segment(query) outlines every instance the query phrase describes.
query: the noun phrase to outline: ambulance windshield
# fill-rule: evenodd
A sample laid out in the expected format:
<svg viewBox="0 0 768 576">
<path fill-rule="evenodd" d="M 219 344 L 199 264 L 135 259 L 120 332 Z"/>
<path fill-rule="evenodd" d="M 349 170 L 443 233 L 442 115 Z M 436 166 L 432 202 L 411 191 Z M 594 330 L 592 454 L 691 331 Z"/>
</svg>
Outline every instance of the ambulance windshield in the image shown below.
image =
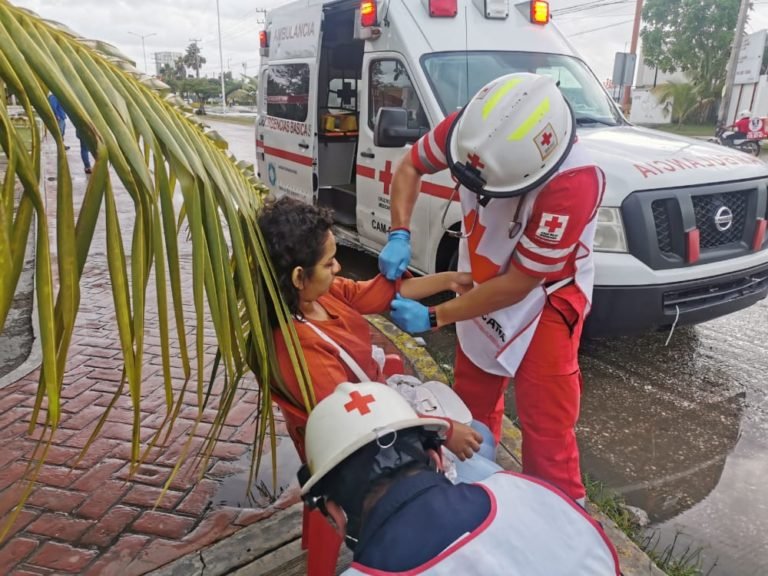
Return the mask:
<svg viewBox="0 0 768 576">
<path fill-rule="evenodd" d="M 422 57 L 422 65 L 445 115 L 466 104 L 469 98 L 488 82 L 501 75 L 519 72 L 535 73 L 550 76 L 555 79 L 574 110 L 579 125 L 593 126 L 623 124 L 622 119 L 616 107 L 587 66 L 577 58 L 565 55 L 527 52 L 472 51 L 468 52 L 445 52 L 428 54 Z"/>
</svg>

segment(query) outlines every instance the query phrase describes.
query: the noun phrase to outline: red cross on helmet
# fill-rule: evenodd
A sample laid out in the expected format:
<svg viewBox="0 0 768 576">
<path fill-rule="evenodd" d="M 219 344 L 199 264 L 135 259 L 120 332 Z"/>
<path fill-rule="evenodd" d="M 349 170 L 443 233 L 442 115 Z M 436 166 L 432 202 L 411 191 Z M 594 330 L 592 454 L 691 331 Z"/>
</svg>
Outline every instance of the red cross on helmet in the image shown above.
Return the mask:
<svg viewBox="0 0 768 576">
<path fill-rule="evenodd" d="M 552 78 L 528 73 L 517 73 L 503 76 L 492 81 L 479 91 L 462 110 L 449 132 L 448 163 L 450 170 L 460 183 L 470 190 L 482 196 L 495 197 L 508 197 L 520 195 L 541 185 L 555 173 L 567 156 L 574 142 L 575 128 L 574 116 L 567 102 Z"/>
<path fill-rule="evenodd" d="M 342 383 L 327 397 L 317 404 L 310 414 L 306 427 L 305 440 L 307 463 L 311 477 L 302 487 L 301 494 L 306 495 L 318 481 L 356 451 L 384 435 L 408 428 L 423 427 L 437 431 L 446 430 L 449 425 L 445 420 L 434 418 L 421 418 L 398 392 L 381 383 L 368 382 L 364 383 Z"/>
</svg>

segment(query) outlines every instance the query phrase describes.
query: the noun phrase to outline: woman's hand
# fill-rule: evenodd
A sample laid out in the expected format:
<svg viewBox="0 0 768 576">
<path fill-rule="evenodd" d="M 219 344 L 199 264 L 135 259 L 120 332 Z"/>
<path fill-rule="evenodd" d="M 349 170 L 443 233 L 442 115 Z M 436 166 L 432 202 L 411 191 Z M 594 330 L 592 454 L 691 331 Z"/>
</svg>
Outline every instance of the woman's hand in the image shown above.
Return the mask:
<svg viewBox="0 0 768 576">
<path fill-rule="evenodd" d="M 452 272 L 448 289 L 461 295 L 471 290 L 474 286 L 471 273 L 461 272 Z"/>
<path fill-rule="evenodd" d="M 452 425 L 451 433 L 444 445 L 462 461 L 472 457 L 475 453 L 479 451 L 482 440 L 482 435 L 478 432 L 469 426 L 453 420 Z"/>
</svg>

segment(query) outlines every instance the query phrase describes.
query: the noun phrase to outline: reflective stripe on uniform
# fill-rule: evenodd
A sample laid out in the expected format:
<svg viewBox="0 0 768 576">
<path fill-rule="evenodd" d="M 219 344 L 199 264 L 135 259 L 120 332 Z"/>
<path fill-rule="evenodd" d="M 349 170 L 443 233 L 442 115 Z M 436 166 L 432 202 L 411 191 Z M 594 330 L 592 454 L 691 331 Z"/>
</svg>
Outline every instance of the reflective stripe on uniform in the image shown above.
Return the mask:
<svg viewBox="0 0 768 576">
<path fill-rule="evenodd" d="M 525 268 L 534 272 L 545 274 L 549 274 L 558 272 L 564 269 L 566 262 L 566 260 L 555 264 L 545 265 L 530 259 L 521 254 L 518 250 L 513 255 L 513 259 Z"/>
<path fill-rule="evenodd" d="M 527 237 L 524 234 L 520 239 L 520 245 L 526 249 L 532 252 L 547 258 L 560 259 L 569 256 L 572 252 L 575 246 L 573 245 L 564 249 L 559 249 L 545 248 L 538 245 L 533 242 Z"/>
</svg>

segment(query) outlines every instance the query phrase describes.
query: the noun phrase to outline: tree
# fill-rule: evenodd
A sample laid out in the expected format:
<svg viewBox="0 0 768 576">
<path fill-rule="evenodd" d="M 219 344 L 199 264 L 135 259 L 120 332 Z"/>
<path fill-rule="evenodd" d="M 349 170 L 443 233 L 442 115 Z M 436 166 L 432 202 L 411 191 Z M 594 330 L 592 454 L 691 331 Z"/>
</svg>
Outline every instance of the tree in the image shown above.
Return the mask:
<svg viewBox="0 0 768 576">
<path fill-rule="evenodd" d="M 188 68 L 195 70 L 195 77 L 199 79 L 199 73 L 202 65 L 206 63 L 206 59 L 201 55 L 201 51 L 197 43 L 198 42 L 192 42 L 187 48 L 185 54 L 182 59 L 183 64 Z"/>
<path fill-rule="evenodd" d="M 0 0 L 0 148 L 6 158 L 0 200 L 0 329 L 4 328 L 19 281 L 29 238 L 36 238 L 35 274 L 42 359 L 37 398 L 31 422 L 42 428 L 30 475 L 30 489 L 61 421 L 61 394 L 66 364 L 80 302 L 80 280 L 91 253 L 108 250 L 108 270 L 122 352 L 124 381 L 130 394 L 134 416 L 131 458 L 136 465 L 141 455 L 140 426 L 147 291 L 155 289 L 169 427 L 173 425 L 186 383 L 195 374 L 199 399 L 205 398 L 204 319 L 208 314 L 219 347 L 215 366 L 226 375 L 216 418 L 203 455 L 208 458 L 245 374 L 253 371 L 259 382 L 281 384 L 266 309 L 274 309 L 295 361 L 295 368 L 302 385 L 303 408 L 310 411 L 314 400 L 292 322 L 276 285 L 256 219 L 265 188 L 233 161 L 216 141 L 150 87 L 163 85 L 152 79 L 142 82 L 120 69 L 118 51 L 98 42 L 88 44 L 26 11 Z M 58 98 L 96 159 L 81 206 L 74 206 L 72 171 L 58 126 L 47 99 L 48 90 Z M 183 310 L 181 261 L 178 248 L 181 223 L 188 229 L 194 257 L 190 282 L 194 293 L 195 342 L 186 343 L 190 323 Z M 57 158 L 55 208 L 48 212 L 40 179 L 43 135 L 35 118 L 39 118 L 53 137 Z M 270 386 L 262 386 L 258 430 L 252 457 L 258 462 L 268 430 L 273 430 Z M 112 185 L 118 179 L 129 193 L 136 213 L 132 231 L 121 230 L 117 216 L 116 195 Z M 9 119 L 3 86 L 18 99 L 28 118 L 25 131 Z M 176 329 L 183 374 L 180 384 L 170 367 L 170 334 Z M 98 226 L 106 229 L 106 246 L 92 244 Z M 25 491 L 22 501 L 0 532 L 0 539 L 13 522 L 29 492 Z M 188 348 L 195 351 L 197 369 L 193 372 Z M 184 199 L 180 209 L 173 205 L 176 192 Z M 106 407 L 95 435 L 110 413 Z M 122 383 L 115 392 L 116 400 L 123 392 Z M 209 386 L 222 382 L 211 377 Z M 58 246 L 54 257 L 49 246 Z"/>
<path fill-rule="evenodd" d="M 646 0 L 643 11 L 644 25 L 641 32 L 645 62 L 666 72 L 683 71 L 690 77 L 701 102 L 715 101 L 720 98 L 724 84 L 726 67 L 729 57 L 740 4 L 740 0 Z"/>
</svg>

